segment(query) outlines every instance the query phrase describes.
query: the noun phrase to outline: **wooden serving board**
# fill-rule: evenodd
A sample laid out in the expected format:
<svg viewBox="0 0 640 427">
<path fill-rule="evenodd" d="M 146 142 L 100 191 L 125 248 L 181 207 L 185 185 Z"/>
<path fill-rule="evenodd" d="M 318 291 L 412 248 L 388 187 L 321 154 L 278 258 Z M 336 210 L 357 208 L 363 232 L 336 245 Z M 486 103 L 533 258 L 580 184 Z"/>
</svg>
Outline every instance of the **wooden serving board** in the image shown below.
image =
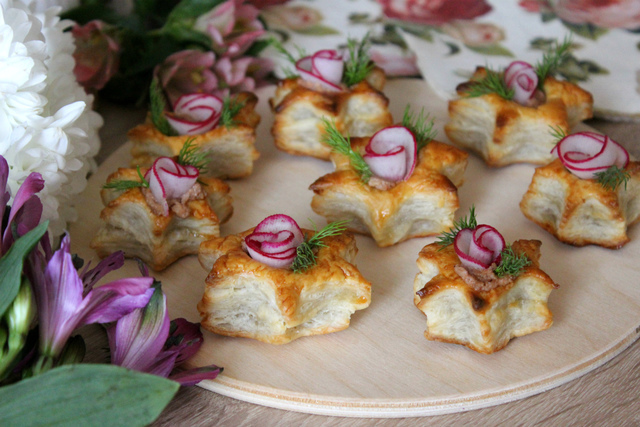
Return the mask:
<svg viewBox="0 0 640 427">
<path fill-rule="evenodd" d="M 637 339 L 640 329 L 640 269 L 637 262 L 640 251 L 640 226 L 630 231 L 631 242 L 617 252 L 597 247 L 575 248 L 562 244 L 523 216 L 518 206 L 535 170 L 530 164 L 489 170 L 478 158 L 471 156 L 464 184 L 459 190 L 461 206 L 457 216 L 465 215 L 474 203 L 479 222 L 495 225 L 509 242 L 521 238 L 542 240 L 541 266 L 561 287 L 551 293 L 549 304 L 555 324 L 548 330 L 512 340 L 506 348 L 492 355 L 478 354 L 462 346 L 428 341 L 423 336 L 426 318 L 413 304 L 413 279 L 418 270 L 415 263 L 419 250 L 435 238 L 418 238 L 387 248 L 378 248 L 370 237 L 358 236 L 357 266 L 372 283 L 373 291 L 371 307 L 355 313 L 348 330 L 321 336 L 305 337 L 280 347 L 248 339 L 223 337 L 204 331 L 206 341 L 191 363 L 196 366 L 214 363 L 224 367 L 224 373 L 213 381 L 204 381 L 199 386 L 225 395 L 266 406 L 325 415 L 376 417 L 409 417 L 457 412 L 503 403 L 545 391 L 577 377 L 610 360 Z M 307 188 L 316 178 L 332 170 L 332 164 L 315 159 L 288 155 L 275 149 L 269 130 L 273 119 L 266 103 L 274 88 L 260 89 L 258 111 L 262 118 L 256 145 L 261 154 L 251 177 L 231 182 L 235 213 L 229 222 L 221 227 L 222 235 L 244 231 L 272 213 L 285 213 L 295 218 L 303 227 L 309 227 L 308 218 L 321 226 L 326 222 L 310 210 L 312 192 Z M 196 306 L 202 295 L 206 274 L 193 255 L 181 260 L 155 276 L 163 282 L 171 316 L 200 321 Z M 100 225 L 99 189 L 108 174 L 129 163 L 128 144 L 107 159 L 92 178 L 80 204 L 81 218 L 71 229 L 73 249 L 86 259 L 96 258 L 88 243 Z M 446 141 L 442 127 L 446 120 L 446 104 L 435 96 L 422 80 L 399 80 L 390 82 L 387 89 L 393 115 L 399 119 L 407 102 L 419 109 L 424 106 L 435 118 L 440 140 Z M 120 122 L 108 123 L 111 138 L 124 142 L 126 129 L 115 131 Z M 130 260 L 117 274 L 121 276 L 138 275 L 137 266 Z"/>
</svg>

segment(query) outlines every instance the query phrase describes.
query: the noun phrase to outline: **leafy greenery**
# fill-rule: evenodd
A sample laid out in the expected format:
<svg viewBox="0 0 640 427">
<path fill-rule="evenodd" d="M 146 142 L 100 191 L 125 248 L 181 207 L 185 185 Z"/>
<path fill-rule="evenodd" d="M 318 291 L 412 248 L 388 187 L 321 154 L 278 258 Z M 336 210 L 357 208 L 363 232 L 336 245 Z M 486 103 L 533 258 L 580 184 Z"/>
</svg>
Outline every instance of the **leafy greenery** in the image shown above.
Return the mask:
<svg viewBox="0 0 640 427">
<path fill-rule="evenodd" d="M 627 188 L 627 183 L 630 178 L 630 173 L 623 168 L 619 168 L 615 165 L 611 165 L 606 171 L 595 173 L 596 181 L 599 183 L 607 190 L 615 191 L 619 185 L 624 183 L 625 191 Z"/>
<path fill-rule="evenodd" d="M 345 62 L 344 67 L 343 82 L 348 88 L 364 80 L 374 67 L 374 63 L 370 60 L 369 51 L 369 33 L 358 43 L 355 39 L 348 39 L 348 45 L 349 59 Z"/>
<path fill-rule="evenodd" d="M 459 231 L 463 229 L 473 229 L 477 227 L 477 221 L 475 213 L 475 207 L 476 206 L 472 205 L 469 212 L 469 216 L 464 217 L 455 222 L 453 226 L 448 232 L 444 232 L 438 239 L 437 244 L 444 248 L 444 247 L 449 245 L 453 243 Z"/>
<path fill-rule="evenodd" d="M 170 124 L 166 118 L 165 114 L 166 106 L 166 100 L 163 92 L 159 85 L 158 80 L 154 78 L 151 83 L 149 92 L 150 98 L 150 110 L 151 120 L 154 125 L 163 135 L 170 136 L 175 136 L 179 134 L 176 131 Z"/>
<path fill-rule="evenodd" d="M 137 171 L 140 181 L 126 180 L 113 180 L 105 184 L 102 188 L 109 189 L 114 189 L 119 191 L 123 191 L 135 188 L 141 187 L 148 188 L 150 183 L 145 179 L 140 170 L 140 168 L 138 165 Z"/>
<path fill-rule="evenodd" d="M 227 128 L 233 127 L 237 126 L 237 122 L 234 119 L 235 117 L 245 105 L 245 101 L 241 101 L 236 98 L 231 98 L 228 96 L 224 98 L 220 121 L 221 125 Z"/>
<path fill-rule="evenodd" d="M 524 253 L 516 255 L 511 245 L 507 245 L 501 253 L 501 261 L 494 271 L 494 274 L 498 277 L 502 277 L 506 275 L 517 276 L 520 274 L 521 270 L 530 265 L 532 263 Z"/>
<path fill-rule="evenodd" d="M 536 64 L 535 70 L 539 80 L 538 81 L 539 88 L 541 88 L 547 76 L 553 76 L 557 71 L 560 66 L 567 58 L 569 56 L 572 45 L 572 40 L 570 36 L 567 36 L 560 45 L 556 42 L 554 47 L 549 51 L 545 52 L 541 61 Z"/>
<path fill-rule="evenodd" d="M 346 229 L 346 224 L 350 221 L 347 220 L 343 221 L 338 221 L 330 223 L 322 229 L 314 234 L 311 238 L 307 239 L 297 247 L 296 255 L 291 269 L 296 273 L 302 273 L 312 266 L 316 264 L 316 253 L 317 249 L 327 246 L 321 241 L 326 237 L 338 235 L 342 234 Z"/>
<path fill-rule="evenodd" d="M 209 162 L 209 153 L 202 151 L 200 146 L 193 145 L 194 138 L 188 138 L 185 142 L 178 155 L 177 163 L 184 166 L 191 166 L 196 167 L 199 171 L 201 173 L 205 172 Z"/>
<path fill-rule="evenodd" d="M 93 425 L 110 426 L 144 426 L 153 422 L 179 389 L 179 383 L 157 376 L 126 369 L 115 365 L 93 364 L 75 364 L 55 368 L 43 374 L 0 388 L 0 424 L 7 427 L 13 426 L 60 425 L 89 426 Z"/>
<path fill-rule="evenodd" d="M 433 119 L 430 119 L 429 114 L 425 114 L 424 107 L 417 116 L 412 112 L 409 105 L 407 105 L 404 111 L 402 122 L 402 126 L 406 127 L 413 133 L 417 143 L 417 150 L 419 151 L 424 147 L 432 140 L 436 137 L 437 133 L 438 132 L 433 129 L 434 123 Z"/>
<path fill-rule="evenodd" d="M 487 66 L 485 69 L 487 74 L 482 79 L 473 81 L 470 82 L 467 89 L 465 89 L 464 97 L 477 97 L 492 93 L 496 93 L 503 98 L 509 100 L 513 98 L 514 94 L 514 90 L 507 87 L 506 83 L 503 76 L 503 73 L 493 70 Z"/>
<path fill-rule="evenodd" d="M 357 153 L 352 149 L 349 136 L 345 137 L 338 131 L 334 123 L 323 117 L 324 131 L 322 141 L 329 146 L 335 151 L 348 157 L 351 165 L 358 174 L 360 175 L 361 181 L 367 183 L 371 177 L 373 175 L 369 166 L 364 160 L 361 154 Z"/>
<path fill-rule="evenodd" d="M 567 135 L 564 129 L 558 125 L 556 126 L 549 126 L 550 128 L 550 134 L 558 141 L 564 139 Z"/>
<path fill-rule="evenodd" d="M 286 58 L 292 65 L 294 69 L 288 68 L 284 68 L 283 71 L 287 78 L 293 78 L 299 75 L 294 71 L 297 61 L 302 58 L 308 55 L 303 48 L 297 45 L 293 45 L 297 51 L 297 57 L 293 56 L 282 44 L 281 42 L 274 37 L 271 37 L 268 41 L 269 45 L 270 45 Z"/>
</svg>

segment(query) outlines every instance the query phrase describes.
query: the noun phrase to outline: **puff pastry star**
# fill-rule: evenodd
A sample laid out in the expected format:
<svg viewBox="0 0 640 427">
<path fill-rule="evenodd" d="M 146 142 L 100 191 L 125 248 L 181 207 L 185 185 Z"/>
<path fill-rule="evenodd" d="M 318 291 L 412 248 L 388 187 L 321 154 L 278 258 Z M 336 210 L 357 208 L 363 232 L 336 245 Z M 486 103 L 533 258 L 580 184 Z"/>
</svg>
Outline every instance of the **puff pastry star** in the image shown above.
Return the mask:
<svg viewBox="0 0 640 427">
<path fill-rule="evenodd" d="M 357 252 L 354 235 L 348 233 L 324 238 L 323 243 L 327 245 L 318 249 L 316 265 L 301 273 L 295 273 L 289 269 L 273 268 L 251 258 L 243 249 L 242 244 L 245 237 L 251 233 L 252 229 L 239 234 L 210 240 L 202 243 L 199 256 L 200 263 L 210 272 L 206 280 L 205 292 L 198 306 L 202 319 L 201 326 L 215 333 L 230 336 L 251 338 L 274 344 L 283 344 L 303 336 L 331 333 L 348 328 L 353 312 L 368 307 L 371 297 L 371 285 L 352 263 Z M 308 237 L 314 234 L 309 230 L 302 230 Z"/>
<path fill-rule="evenodd" d="M 379 246 L 386 247 L 413 237 L 435 235 L 447 230 L 453 225 L 454 214 L 459 206 L 457 187 L 461 185 L 468 158 L 467 153 L 454 147 L 433 140 L 420 151 L 417 164 L 410 178 L 406 181 L 401 181 L 389 189 L 378 189 L 362 182 L 359 175 L 354 171 L 346 157 L 337 153 L 331 155 L 337 170 L 318 179 L 309 188 L 315 192 L 311 206 L 316 213 L 327 218 L 328 222 L 343 220 L 349 220 L 348 226 L 349 230 L 359 233 L 371 235 Z M 368 138 L 351 138 L 352 148 L 363 154 Z"/>
</svg>

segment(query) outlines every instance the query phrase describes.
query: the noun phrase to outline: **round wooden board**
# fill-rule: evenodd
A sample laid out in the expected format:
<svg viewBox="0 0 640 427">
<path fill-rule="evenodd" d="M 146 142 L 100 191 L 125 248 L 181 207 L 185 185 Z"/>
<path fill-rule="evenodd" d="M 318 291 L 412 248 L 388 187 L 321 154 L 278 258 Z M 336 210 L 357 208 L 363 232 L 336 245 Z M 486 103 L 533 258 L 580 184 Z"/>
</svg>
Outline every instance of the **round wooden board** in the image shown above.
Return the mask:
<svg viewBox="0 0 640 427">
<path fill-rule="evenodd" d="M 334 334 L 302 338 L 280 347 L 247 339 L 223 337 L 204 331 L 205 343 L 191 362 L 195 367 L 214 363 L 225 368 L 216 381 L 203 381 L 199 386 L 232 397 L 267 406 L 324 415 L 373 417 L 406 417 L 450 413 L 499 404 L 539 393 L 575 378 L 610 360 L 634 341 L 640 332 L 640 291 L 637 261 L 640 250 L 639 226 L 630 231 L 631 242 L 617 252 L 597 247 L 574 248 L 560 243 L 521 214 L 518 205 L 535 169 L 530 165 L 516 165 L 499 169 L 488 169 L 483 162 L 472 156 L 459 194 L 461 207 L 457 216 L 465 215 L 474 203 L 479 221 L 497 226 L 508 242 L 521 238 L 542 240 L 541 267 L 561 286 L 550 295 L 549 306 L 554 315 L 554 325 L 548 330 L 512 340 L 503 350 L 491 355 L 481 355 L 461 346 L 427 341 L 424 337 L 425 317 L 413 304 L 413 279 L 418 270 L 415 263 L 419 250 L 435 238 L 414 239 L 388 248 L 378 248 L 370 237 L 358 236 L 357 267 L 374 286 L 371 307 L 353 314 L 350 328 Z M 229 222 L 220 228 L 223 235 L 244 231 L 272 213 L 285 213 L 295 217 L 302 227 L 310 227 L 307 218 L 322 226 L 326 222 L 310 210 L 311 192 L 307 187 L 318 177 L 333 170 L 331 164 L 316 159 L 290 156 L 275 149 L 269 131 L 273 120 L 267 102 L 274 88 L 260 89 L 258 111 L 262 117 L 257 145 L 261 155 L 250 178 L 231 182 L 235 213 Z M 202 295 L 206 274 L 194 256 L 184 258 L 156 276 L 163 282 L 171 316 L 200 321 L 196 306 Z M 128 144 L 109 157 L 92 177 L 80 203 L 81 219 L 71 227 L 73 249 L 86 259 L 96 258 L 88 244 L 100 225 L 99 189 L 108 174 L 129 163 Z M 432 113 L 441 139 L 446 141 L 442 127 L 447 118 L 446 104 L 435 96 L 423 81 L 415 80 L 391 80 L 386 90 L 394 117 L 399 118 L 407 102 Z M 117 276 L 139 275 L 135 262 L 129 260 Z M 124 143 L 127 129 L 118 129 L 115 121 L 109 134 Z"/>
</svg>

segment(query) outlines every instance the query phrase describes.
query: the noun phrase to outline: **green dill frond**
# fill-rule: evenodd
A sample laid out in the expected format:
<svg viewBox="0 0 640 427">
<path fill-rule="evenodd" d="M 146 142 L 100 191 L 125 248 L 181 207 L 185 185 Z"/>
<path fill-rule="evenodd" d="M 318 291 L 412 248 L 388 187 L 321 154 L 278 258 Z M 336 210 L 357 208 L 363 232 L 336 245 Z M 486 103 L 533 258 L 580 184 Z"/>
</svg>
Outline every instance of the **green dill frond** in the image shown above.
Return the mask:
<svg viewBox="0 0 640 427">
<path fill-rule="evenodd" d="M 300 273 L 305 271 L 312 266 L 316 264 L 316 250 L 326 246 L 322 240 L 327 237 L 343 234 L 342 233 L 347 229 L 346 224 L 350 221 L 346 220 L 344 221 L 338 221 L 330 223 L 322 229 L 316 232 L 311 238 L 307 239 L 297 247 L 296 256 L 292 265 L 292 270 L 296 273 Z M 317 229 L 314 223 L 314 229 Z"/>
<path fill-rule="evenodd" d="M 606 171 L 595 173 L 596 181 L 599 183 L 607 190 L 615 191 L 619 185 L 624 183 L 625 191 L 627 188 L 627 183 L 630 178 L 630 173 L 623 168 L 619 168 L 615 165 L 611 165 Z"/>
<path fill-rule="evenodd" d="M 541 61 L 536 64 L 535 68 L 539 81 L 539 87 L 542 87 L 542 85 L 547 76 L 553 76 L 562 63 L 569 55 L 572 44 L 572 39 L 570 35 L 565 37 L 562 43 L 555 42 L 554 48 L 544 53 Z"/>
<path fill-rule="evenodd" d="M 237 122 L 233 119 L 245 105 L 245 101 L 240 101 L 236 98 L 232 99 L 228 96 L 224 98 L 220 121 L 221 125 L 228 128 L 237 126 Z"/>
<path fill-rule="evenodd" d="M 428 113 L 426 115 L 423 107 L 418 115 L 414 115 L 410 108 L 410 105 L 407 105 L 404 111 L 402 122 L 402 126 L 406 127 L 413 133 L 417 143 L 417 148 L 418 152 L 432 140 L 436 137 L 437 133 L 433 128 L 434 122 L 430 117 Z"/>
<path fill-rule="evenodd" d="M 345 137 L 338 131 L 334 123 L 323 117 L 322 120 L 324 127 L 324 132 L 322 142 L 328 145 L 335 151 L 348 157 L 351 165 L 360 176 L 361 180 L 366 183 L 368 182 L 372 175 L 371 169 L 362 156 L 362 155 L 352 150 L 349 136 Z"/>
<path fill-rule="evenodd" d="M 444 248 L 444 247 L 449 245 L 453 243 L 458 232 L 463 229 L 475 229 L 477 226 L 477 221 L 475 211 L 475 207 L 476 206 L 472 205 L 469 212 L 469 216 L 464 217 L 455 222 L 453 226 L 448 232 L 444 232 L 438 239 L 437 244 Z"/>
<path fill-rule="evenodd" d="M 549 126 L 550 129 L 550 133 L 556 140 L 558 142 L 566 137 L 567 135 L 564 129 L 558 125 L 556 126 Z"/>
<path fill-rule="evenodd" d="M 510 100 L 514 97 L 514 90 L 507 87 L 502 72 L 495 71 L 486 66 L 486 75 L 482 79 L 469 82 L 468 87 L 464 95 L 466 97 L 477 97 L 492 93 L 495 93 L 505 99 Z"/>
<path fill-rule="evenodd" d="M 151 83 L 150 88 L 150 110 L 151 120 L 154 125 L 163 135 L 170 136 L 176 136 L 177 133 L 167 120 L 165 116 L 166 104 L 166 100 L 157 78 L 154 78 Z"/>
<path fill-rule="evenodd" d="M 364 80 L 374 67 L 374 63 L 370 60 L 369 51 L 369 33 L 367 33 L 363 39 L 358 43 L 356 39 L 348 38 L 348 45 L 349 59 L 345 62 L 344 67 L 343 82 L 348 88 Z"/>
<path fill-rule="evenodd" d="M 303 57 L 307 56 L 305 49 L 297 45 L 294 45 L 295 50 L 296 48 L 297 57 L 293 55 L 285 48 L 281 42 L 274 37 L 271 37 L 268 41 L 271 46 L 272 46 L 292 64 L 294 68 L 285 68 L 282 70 L 287 78 L 293 78 L 299 75 L 295 72 L 295 66 L 298 60 Z"/>
<path fill-rule="evenodd" d="M 149 187 L 149 182 L 145 179 L 140 170 L 139 165 L 137 168 L 137 173 L 141 181 L 125 180 L 114 180 L 105 184 L 103 187 L 105 189 L 114 189 L 120 191 L 125 191 L 134 188 L 142 187 L 147 188 Z"/>
<path fill-rule="evenodd" d="M 516 277 L 520 274 L 521 270 L 530 265 L 531 262 L 525 253 L 518 255 L 516 255 L 511 245 L 507 245 L 501 253 L 501 261 L 494 271 L 494 274 L 498 277 L 509 275 Z"/>
<path fill-rule="evenodd" d="M 199 171 L 201 173 L 205 172 L 209 163 L 209 153 L 202 151 L 200 146 L 193 146 L 194 138 L 188 138 L 179 152 L 177 162 L 181 165 L 185 166 L 187 165 L 196 167 Z"/>
</svg>

